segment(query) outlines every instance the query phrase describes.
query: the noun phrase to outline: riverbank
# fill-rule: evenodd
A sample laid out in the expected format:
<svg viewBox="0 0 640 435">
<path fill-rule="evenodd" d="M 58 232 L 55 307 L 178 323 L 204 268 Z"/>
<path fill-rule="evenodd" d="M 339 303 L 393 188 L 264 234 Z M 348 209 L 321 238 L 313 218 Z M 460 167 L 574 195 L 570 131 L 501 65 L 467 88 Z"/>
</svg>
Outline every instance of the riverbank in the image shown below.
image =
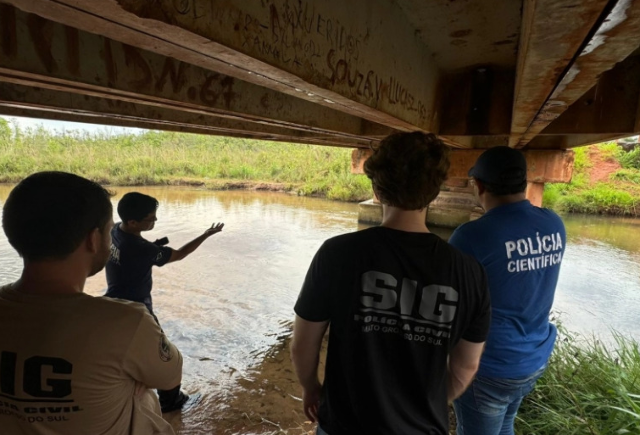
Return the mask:
<svg viewBox="0 0 640 435">
<path fill-rule="evenodd" d="M 44 170 L 56 170 L 73 172 L 106 185 L 133 186 L 151 185 L 194 186 L 212 190 L 260 190 L 285 192 L 303 196 L 321 197 L 333 200 L 356 202 L 370 199 L 372 195 L 371 182 L 366 176 L 351 174 L 351 149 L 166 132 L 150 131 L 141 134 L 113 135 L 102 133 L 87 134 L 72 131 L 53 133 L 42 128 L 23 130 L 10 126 L 0 117 L 0 182 L 15 183 L 34 172 Z M 543 205 L 562 212 L 632 216 L 640 216 L 640 147 L 628 153 L 613 142 L 575 149 L 575 167 L 572 182 L 568 184 L 546 184 Z"/>
<path fill-rule="evenodd" d="M 214 190 L 242 189 L 280 191 L 306 196 L 315 196 L 335 200 L 356 202 L 371 198 L 371 184 L 366 176 L 351 174 L 351 149 L 250 140 L 244 139 L 153 131 L 137 134 L 111 136 L 104 132 L 91 134 L 70 131 L 54 134 L 42 128 L 23 130 L 16 127 L 10 128 L 0 117 L 0 182 L 14 184 L 35 171 L 52 170 L 72 172 L 106 185 L 132 186 L 151 185 L 192 185 Z"/>
<path fill-rule="evenodd" d="M 640 371 L 640 354 L 637 343 L 615 334 L 615 349 L 610 349 L 594 336 L 588 339 L 568 332 L 561 327 L 556 346 L 545 375 L 539 381 L 534 392 L 524 400 L 516 421 L 516 434 L 556 435 L 560 433 L 569 435 L 596 434 L 640 434 Z M 307 420 L 302 410 L 301 393 L 290 358 L 290 333 L 280 336 L 278 342 L 264 355 L 264 359 L 244 376 L 239 378 L 224 409 L 211 423 L 219 433 L 310 435 L 315 434 L 315 425 Z M 319 372 L 322 380 L 327 347 L 326 336 L 321 351 Z M 165 415 L 178 431 L 181 426 L 179 416 Z M 450 410 L 450 434 L 455 435 L 455 414 Z"/>
<path fill-rule="evenodd" d="M 296 298 L 312 258 L 324 241 L 331 237 L 358 230 L 356 204 L 264 192 L 216 191 L 188 188 L 143 187 L 131 188 L 117 187 L 113 203 L 128 191 L 137 190 L 157 198 L 160 203 L 157 226 L 145 236 L 151 241 L 168 235 L 173 246 L 182 246 L 214 221 L 225 221 L 224 232 L 202 245 L 188 260 L 154 270 L 154 303 L 157 314 L 171 341 L 178 346 L 184 357 L 183 386 L 188 393 L 202 393 L 202 402 L 184 413 L 166 416 L 179 427 L 179 435 L 242 434 L 302 434 L 307 427 L 297 398 L 301 397 L 289 361 L 286 342 L 289 332 L 281 323 L 291 319 Z M 640 234 L 640 219 L 607 218 L 599 216 L 566 215 L 567 247 L 554 305 L 571 331 L 579 331 L 589 337 L 595 332 L 608 343 L 610 329 L 623 331 L 626 337 L 640 337 Z M 539 415 L 532 420 L 543 424 L 551 412 L 559 412 L 573 429 L 574 410 L 579 410 L 604 425 L 615 416 L 609 407 L 620 406 L 632 411 L 619 392 L 640 393 L 639 356 L 633 357 L 629 363 L 614 353 L 604 358 L 592 353 L 585 353 L 556 367 L 562 368 L 550 381 L 548 391 L 539 398 Z M 20 275 L 22 262 L 0 231 L 0 283 L 14 282 Z M 575 430 L 521 431 L 519 435 L 568 433 L 606 435 L 617 432 L 591 431 L 576 420 Z M 94 296 L 104 295 L 107 280 L 103 271 L 88 279 L 85 291 Z M 0 204 L 6 200 L 12 187 L 0 185 Z M 558 345 L 578 343 L 573 337 L 558 339 Z M 572 348 L 567 346 L 566 358 L 574 357 Z M 568 406 L 566 400 L 575 398 L 574 404 Z M 281 402 L 272 402 L 271 397 L 280 397 Z M 269 403 L 276 403 L 276 409 L 267 407 Z"/>
<path fill-rule="evenodd" d="M 614 142 L 609 142 L 601 144 L 574 149 L 575 157 L 574 170 L 572 181 L 567 184 L 546 184 L 542 205 L 558 211 L 591 214 L 597 214 L 640 217 L 640 148 L 636 148 L 630 152 L 626 152 Z"/>
</svg>

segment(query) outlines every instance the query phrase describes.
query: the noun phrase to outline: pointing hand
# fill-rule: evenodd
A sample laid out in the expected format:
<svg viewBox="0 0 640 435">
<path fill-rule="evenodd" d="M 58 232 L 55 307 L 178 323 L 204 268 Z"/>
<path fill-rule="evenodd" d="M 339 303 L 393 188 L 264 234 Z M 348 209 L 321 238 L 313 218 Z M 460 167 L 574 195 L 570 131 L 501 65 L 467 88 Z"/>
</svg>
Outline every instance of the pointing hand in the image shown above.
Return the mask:
<svg viewBox="0 0 640 435">
<path fill-rule="evenodd" d="M 212 235 L 222 231 L 223 227 L 224 227 L 224 223 L 220 222 L 221 223 L 213 223 L 211 227 L 206 230 L 205 233 L 207 235 Z"/>
</svg>

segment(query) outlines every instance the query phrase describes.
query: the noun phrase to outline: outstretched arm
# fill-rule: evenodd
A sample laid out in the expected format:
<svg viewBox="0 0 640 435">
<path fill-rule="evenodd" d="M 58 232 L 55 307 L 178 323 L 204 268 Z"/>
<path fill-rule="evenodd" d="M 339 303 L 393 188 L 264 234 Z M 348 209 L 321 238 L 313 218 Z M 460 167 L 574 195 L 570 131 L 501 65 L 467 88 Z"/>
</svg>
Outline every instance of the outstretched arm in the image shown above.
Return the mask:
<svg viewBox="0 0 640 435">
<path fill-rule="evenodd" d="M 224 223 L 215 223 L 209 228 L 201 235 L 192 240 L 177 250 L 173 250 L 170 258 L 168 262 L 180 261 L 189 255 L 197 249 L 206 239 L 222 230 L 224 226 Z"/>
<path fill-rule="evenodd" d="M 294 326 L 294 330 L 291 345 L 291 358 L 298 378 L 303 388 L 303 405 L 306 416 L 313 422 L 317 421 L 317 415 L 321 389 L 321 385 L 318 378 L 318 371 L 319 355 L 323 337 L 329 324 L 329 321 L 317 322 L 311 322 L 296 316 Z"/>
</svg>

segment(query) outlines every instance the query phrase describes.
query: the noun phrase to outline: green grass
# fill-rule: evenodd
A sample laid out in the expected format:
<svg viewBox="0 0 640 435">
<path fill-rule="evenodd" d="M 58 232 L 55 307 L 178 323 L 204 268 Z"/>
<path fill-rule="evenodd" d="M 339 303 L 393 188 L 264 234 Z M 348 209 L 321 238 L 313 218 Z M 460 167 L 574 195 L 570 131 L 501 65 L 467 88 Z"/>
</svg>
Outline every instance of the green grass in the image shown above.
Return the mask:
<svg viewBox="0 0 640 435">
<path fill-rule="evenodd" d="M 618 161 L 623 153 L 624 153 L 614 140 L 610 142 L 607 142 L 595 145 L 600 152 L 602 157 L 606 160 L 613 161 Z"/>
<path fill-rule="evenodd" d="M 11 127 L 0 117 L 0 182 L 17 182 L 33 172 L 44 170 L 57 170 L 73 172 L 104 184 L 121 185 L 197 184 L 213 189 L 221 189 L 246 186 L 252 183 L 274 183 L 280 189 L 303 195 L 320 196 L 335 200 L 358 201 L 372 198 L 371 184 L 366 176 L 350 174 L 350 149 L 249 140 L 166 132 L 149 131 L 138 135 L 109 135 L 105 133 L 92 134 L 73 132 L 54 134 L 42 128 L 22 130 Z M 546 184 L 543 200 L 543 205 L 561 211 L 639 216 L 640 182 L 640 148 L 626 154 L 613 142 L 596 145 L 599 153 L 606 159 L 619 161 L 624 168 L 611 176 L 611 182 L 590 186 L 588 173 L 592 165 L 587 147 L 575 149 L 574 175 L 571 184 Z"/>
<path fill-rule="evenodd" d="M 636 169 L 620 169 L 611 175 L 611 180 L 616 181 L 624 181 L 637 184 L 640 184 L 640 170 Z"/>
<path fill-rule="evenodd" d="M 166 132 L 151 131 L 137 135 L 122 135 L 112 136 L 102 133 L 91 134 L 72 132 L 53 134 L 41 128 L 24 130 L 14 128 L 13 136 L 5 123 L 0 122 L 0 182 L 17 182 L 33 172 L 45 170 L 56 170 L 72 172 L 105 184 L 120 185 L 144 185 L 198 183 L 214 188 L 222 188 L 238 182 L 257 183 L 276 183 L 284 189 L 303 195 L 317 195 L 336 200 L 355 201 L 369 199 L 372 195 L 371 184 L 366 176 L 350 174 L 351 149 L 315 146 Z"/>
<path fill-rule="evenodd" d="M 561 205 L 565 211 L 581 213 L 598 214 L 623 215 L 638 215 L 640 199 L 628 192 L 619 190 L 614 186 L 609 183 L 597 183 L 596 185 L 587 190 L 579 191 L 565 197 Z"/>
<path fill-rule="evenodd" d="M 623 168 L 628 169 L 633 169 L 640 170 L 640 148 L 636 147 L 636 148 L 629 152 L 621 154 L 619 160 Z"/>
<path fill-rule="evenodd" d="M 543 197 L 543 206 L 565 212 L 627 216 L 640 216 L 640 193 L 621 189 L 611 183 L 598 183 L 593 186 L 582 188 L 570 185 L 550 184 L 546 185 Z"/>
<path fill-rule="evenodd" d="M 605 345 L 596 337 L 585 338 L 578 335 L 569 333 L 561 327 L 555 349 L 549 362 L 548 368 L 543 376 L 538 382 L 535 389 L 524 401 L 519 411 L 516 423 L 517 434 L 538 435 L 587 435 L 640 434 L 640 351 L 637 342 L 614 332 L 614 344 Z"/>
<path fill-rule="evenodd" d="M 572 181 L 566 184 L 546 184 L 543 199 L 543 205 L 558 211 L 593 214 L 603 214 L 629 216 L 640 216 L 640 170 L 632 168 L 619 170 L 610 176 L 610 181 L 591 184 L 589 180 L 589 170 L 594 166 L 589 157 L 589 147 L 575 148 L 575 156 L 574 171 Z M 604 160 L 619 161 L 624 168 L 623 159 L 633 160 L 628 153 L 623 152 L 614 141 L 596 145 L 601 156 Z"/>
<path fill-rule="evenodd" d="M 592 166 L 592 164 L 588 156 L 588 151 L 586 147 L 574 148 L 574 171 L 581 173 L 583 172 Z"/>
</svg>

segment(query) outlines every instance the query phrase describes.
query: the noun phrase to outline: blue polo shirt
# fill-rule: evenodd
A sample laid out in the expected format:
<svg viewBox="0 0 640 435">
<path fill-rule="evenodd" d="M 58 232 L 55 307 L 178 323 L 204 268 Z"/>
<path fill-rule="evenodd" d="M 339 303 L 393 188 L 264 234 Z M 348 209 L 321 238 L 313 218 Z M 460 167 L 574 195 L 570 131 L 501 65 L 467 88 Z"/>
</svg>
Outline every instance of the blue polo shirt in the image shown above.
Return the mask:
<svg viewBox="0 0 640 435">
<path fill-rule="evenodd" d="M 150 242 L 142 237 L 127 233 L 120 229 L 120 223 L 116 223 L 111 231 L 112 241 L 110 258 L 105 267 L 108 286 L 105 296 L 143 303 L 152 312 L 152 299 L 151 295 L 152 285 L 152 266 L 162 266 L 168 262 L 172 253 L 172 249 L 168 247 L 162 247 Z"/>
<path fill-rule="evenodd" d="M 449 241 L 453 246 L 477 259 L 486 270 L 491 298 L 492 312 L 490 329 L 478 374 L 482 376 L 504 378 L 526 377 L 545 365 L 552 351 L 557 333 L 556 327 L 549 321 L 549 315 L 553 302 L 561 264 L 566 244 L 566 234 L 563 222 L 553 211 L 533 206 L 528 200 L 492 208 L 479 219 L 464 224 L 455 230 Z"/>
</svg>

